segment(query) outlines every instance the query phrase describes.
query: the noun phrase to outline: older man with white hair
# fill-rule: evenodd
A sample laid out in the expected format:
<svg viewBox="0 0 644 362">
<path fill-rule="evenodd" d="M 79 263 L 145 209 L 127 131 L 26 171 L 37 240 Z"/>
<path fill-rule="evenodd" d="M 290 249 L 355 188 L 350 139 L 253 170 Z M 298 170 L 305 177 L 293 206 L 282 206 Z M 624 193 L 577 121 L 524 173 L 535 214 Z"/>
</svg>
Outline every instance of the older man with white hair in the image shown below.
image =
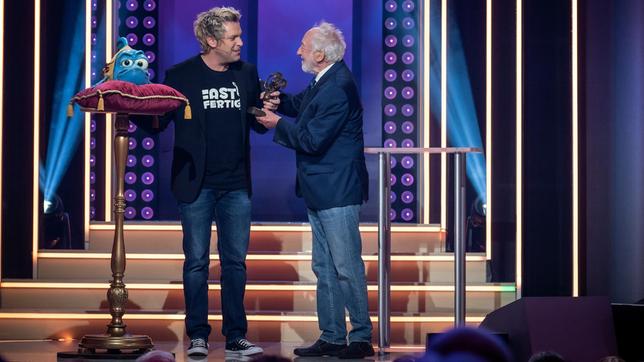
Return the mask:
<svg viewBox="0 0 644 362">
<path fill-rule="evenodd" d="M 368 199 L 368 179 L 363 150 L 363 112 L 356 84 L 350 71 L 342 59 L 346 48 L 342 32 L 330 23 L 322 22 L 305 33 L 297 53 L 302 58 L 302 70 L 315 75 L 308 88 L 296 95 L 282 94 L 276 103 L 281 114 L 296 118 L 295 124 L 284 120 L 265 107 L 266 116 L 257 118 L 266 128 L 275 128 L 274 142 L 295 150 L 297 165 L 296 193 L 305 199 L 313 235 L 313 270 L 317 277 L 317 309 L 321 336 L 312 346 L 294 349 L 297 356 L 337 356 L 341 358 L 361 358 L 375 354 L 371 344 L 372 328 L 368 310 L 365 269 L 361 254 L 362 244 L 359 229 L 359 212 L 362 203 Z M 352 328 L 347 337 L 345 318 L 345 307 L 349 313 Z"/>
</svg>

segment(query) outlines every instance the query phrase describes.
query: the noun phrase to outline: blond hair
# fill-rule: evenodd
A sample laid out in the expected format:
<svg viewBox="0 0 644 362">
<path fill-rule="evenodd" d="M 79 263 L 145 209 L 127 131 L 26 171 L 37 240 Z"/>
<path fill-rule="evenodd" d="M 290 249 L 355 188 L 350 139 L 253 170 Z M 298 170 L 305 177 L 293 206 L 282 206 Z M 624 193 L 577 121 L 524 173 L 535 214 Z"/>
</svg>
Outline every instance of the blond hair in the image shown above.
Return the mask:
<svg viewBox="0 0 644 362">
<path fill-rule="evenodd" d="M 241 19 L 241 15 L 239 11 L 232 7 L 215 7 L 207 11 L 198 14 L 196 19 L 193 24 L 195 36 L 199 42 L 203 52 L 206 53 L 210 50 L 207 39 L 211 37 L 218 41 L 223 39 L 225 31 L 224 24 L 228 22 L 234 22 L 238 23 Z"/>
</svg>

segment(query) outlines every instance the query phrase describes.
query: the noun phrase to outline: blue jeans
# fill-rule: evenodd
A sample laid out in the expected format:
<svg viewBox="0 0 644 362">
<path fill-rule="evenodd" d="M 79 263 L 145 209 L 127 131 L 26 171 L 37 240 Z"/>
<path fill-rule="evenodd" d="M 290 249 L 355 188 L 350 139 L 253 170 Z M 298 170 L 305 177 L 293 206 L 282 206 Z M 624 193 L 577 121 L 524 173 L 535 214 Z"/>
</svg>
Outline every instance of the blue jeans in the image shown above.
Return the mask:
<svg viewBox="0 0 644 362">
<path fill-rule="evenodd" d="M 362 244 L 359 229 L 359 217 L 360 205 L 347 206 L 320 210 L 308 210 L 308 216 L 313 234 L 313 244 L 312 267 L 317 279 L 317 308 L 319 328 L 322 332 L 320 339 L 328 343 L 339 344 L 346 344 L 347 334 L 345 316 L 345 307 L 348 311 L 352 328 L 348 336 L 349 342 L 371 342 L 372 332 L 372 326 L 369 315 L 367 297 L 367 287 L 364 263 L 361 256 Z"/>
<path fill-rule="evenodd" d="M 183 280 L 186 311 L 186 333 L 191 339 L 200 338 L 207 340 L 211 330 L 208 320 L 208 286 L 210 242 L 212 220 L 216 221 L 218 241 L 217 245 L 221 267 L 221 301 L 223 317 L 222 332 L 228 343 L 245 337 L 247 330 L 247 321 L 244 306 L 244 296 L 246 281 L 246 266 L 245 262 L 249 243 L 251 208 L 249 196 L 246 190 L 225 191 L 203 188 L 196 200 L 190 203 L 178 202 L 183 232 L 183 247 L 185 258 L 183 269 Z"/>
</svg>

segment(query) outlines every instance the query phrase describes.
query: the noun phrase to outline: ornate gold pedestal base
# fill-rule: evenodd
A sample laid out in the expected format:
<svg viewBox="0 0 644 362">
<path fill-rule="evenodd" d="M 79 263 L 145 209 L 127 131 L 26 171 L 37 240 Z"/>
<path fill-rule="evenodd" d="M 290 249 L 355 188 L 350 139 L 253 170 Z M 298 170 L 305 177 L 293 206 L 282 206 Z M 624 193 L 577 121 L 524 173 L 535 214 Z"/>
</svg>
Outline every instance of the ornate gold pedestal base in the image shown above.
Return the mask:
<svg viewBox="0 0 644 362">
<path fill-rule="evenodd" d="M 131 350 L 137 350 L 144 352 L 154 348 L 151 340 L 148 336 L 142 335 L 125 335 L 120 337 L 116 337 L 108 335 L 87 335 L 82 338 L 79 344 L 79 352 L 86 353 L 94 353 L 98 350 L 116 351 Z"/>
<path fill-rule="evenodd" d="M 78 347 L 78 355 L 126 355 L 130 357 L 142 354 L 153 348 L 152 340 L 146 335 L 131 335 L 126 332 L 126 326 L 123 321 L 123 317 L 128 299 L 128 293 L 123 281 L 126 263 L 125 243 L 123 234 L 124 212 L 126 204 L 124 194 L 124 178 L 128 146 L 128 134 L 129 118 L 127 114 L 117 114 L 115 121 L 115 133 L 114 142 L 116 177 L 116 188 L 114 198 L 114 220 L 115 224 L 114 239 L 111 257 L 111 264 L 112 278 L 107 294 L 107 298 L 112 319 L 108 326 L 107 333 L 100 335 L 86 335 L 81 340 Z"/>
</svg>

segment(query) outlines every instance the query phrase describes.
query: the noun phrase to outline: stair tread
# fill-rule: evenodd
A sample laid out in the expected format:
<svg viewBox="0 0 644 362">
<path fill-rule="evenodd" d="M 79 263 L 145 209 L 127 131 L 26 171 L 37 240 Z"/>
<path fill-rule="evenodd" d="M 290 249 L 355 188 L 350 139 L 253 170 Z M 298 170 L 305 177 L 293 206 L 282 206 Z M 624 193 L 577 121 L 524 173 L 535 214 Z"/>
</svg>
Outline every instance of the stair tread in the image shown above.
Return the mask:
<svg viewBox="0 0 644 362">
<path fill-rule="evenodd" d="M 12 283 L 31 284 L 40 284 L 44 283 L 57 284 L 70 284 L 68 285 L 78 284 L 99 283 L 108 285 L 110 283 L 104 279 L 71 280 L 53 279 L 3 279 L 0 285 L 3 288 L 12 288 Z M 247 282 L 247 285 L 292 285 L 315 286 L 316 281 L 259 281 L 255 282 Z M 392 282 L 390 286 L 434 286 L 441 287 L 454 285 L 453 283 L 439 282 Z M 128 282 L 126 276 L 126 286 L 141 284 L 159 284 L 172 285 L 181 284 L 182 280 L 167 281 L 169 280 L 147 280 L 144 282 Z M 513 282 L 477 282 L 475 283 L 467 283 L 467 286 L 514 286 Z M 221 283 L 217 280 L 209 280 L 207 284 L 216 285 Z M 367 282 L 368 285 L 378 285 L 374 282 Z"/>
<path fill-rule="evenodd" d="M 105 258 L 110 258 L 112 253 L 90 250 L 86 250 L 76 249 L 74 250 L 40 250 L 37 255 L 42 258 L 80 258 L 84 257 Z M 155 260 L 155 256 L 160 259 L 183 259 L 183 253 L 173 252 L 156 252 L 153 250 L 149 252 L 130 252 L 125 255 L 129 259 L 137 259 L 142 258 Z M 254 256 L 267 257 L 273 256 L 276 257 L 312 257 L 312 251 L 285 252 L 263 251 L 249 251 L 247 255 L 252 260 Z M 401 257 L 430 257 L 440 258 L 451 261 L 454 254 L 451 252 L 419 252 L 415 253 L 409 252 L 394 252 L 390 253 L 392 258 Z M 470 259 L 473 258 L 477 260 L 484 258 L 487 254 L 479 252 L 469 252 L 465 255 Z M 369 257 L 378 256 L 377 252 L 368 254 L 363 253 L 362 257 Z M 209 257 L 218 257 L 218 253 L 212 252 Z"/>
<path fill-rule="evenodd" d="M 80 310 L 76 308 L 72 313 L 69 309 L 61 308 L 33 308 L 29 309 L 9 308 L 0 308 L 0 314 L 29 314 L 33 313 L 52 314 L 83 314 L 92 315 L 109 313 L 109 310 L 91 309 Z M 293 312 L 277 311 L 263 311 L 259 312 L 250 310 L 245 313 L 250 316 L 255 315 L 260 316 L 264 315 L 271 316 L 288 316 L 292 317 L 305 316 L 316 316 L 318 312 L 312 311 L 308 312 L 304 311 Z M 146 309 L 147 310 L 125 311 L 124 320 L 129 315 L 182 315 L 185 311 L 182 309 L 169 310 L 171 309 L 160 310 Z M 435 317 L 440 318 L 449 317 L 453 317 L 454 313 L 450 312 L 417 313 L 403 312 L 391 312 L 391 317 Z M 221 315 L 220 310 L 209 310 L 209 315 Z M 469 317 L 484 317 L 485 314 L 470 314 Z M 377 312 L 373 311 L 368 313 L 372 316 L 377 316 Z"/>
</svg>

